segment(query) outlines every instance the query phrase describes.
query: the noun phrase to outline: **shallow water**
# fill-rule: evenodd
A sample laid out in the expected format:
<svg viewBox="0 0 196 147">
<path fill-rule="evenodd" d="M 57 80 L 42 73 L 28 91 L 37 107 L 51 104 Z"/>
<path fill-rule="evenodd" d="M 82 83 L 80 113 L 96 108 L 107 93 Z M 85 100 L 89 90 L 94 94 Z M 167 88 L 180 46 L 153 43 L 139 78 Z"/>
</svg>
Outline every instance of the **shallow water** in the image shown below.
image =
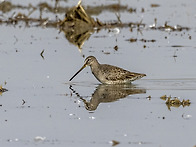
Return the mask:
<svg viewBox="0 0 196 147">
<path fill-rule="evenodd" d="M 67 40 L 64 33 L 53 27 L 38 26 L 33 23 L 26 27 L 25 22 L 20 22 L 16 25 L 1 23 L 0 28 L 1 35 L 0 48 L 0 84 L 9 91 L 0 94 L 0 131 L 0 146 L 7 146 L 112 146 L 114 140 L 119 142 L 118 146 L 135 146 L 139 145 L 144 146 L 195 146 L 196 126 L 195 128 L 196 101 L 195 97 L 196 93 L 196 70 L 195 65 L 196 61 L 195 28 L 196 21 L 195 0 L 189 1 L 171 1 L 173 2 L 162 1 L 156 2 L 161 6 L 155 7 L 150 6 L 155 2 L 137 1 L 120 1 L 121 6 L 128 4 L 128 8 L 135 8 L 136 12 L 131 13 L 126 10 L 104 10 L 97 14 L 91 16 L 102 21 L 109 22 L 118 21 L 115 13 L 119 13 L 121 21 L 125 23 L 142 21 L 146 26 L 139 28 L 122 27 L 124 28 L 105 29 L 92 33 L 89 39 L 85 41 L 81 50 Z M 144 78 L 124 87 L 102 85 L 92 76 L 89 66 L 85 69 L 70 82 L 68 81 L 73 75 L 83 64 L 84 59 L 89 55 L 94 55 L 100 62 L 118 66 L 128 70 L 147 74 L 148 75 Z M 159 98 L 164 95 L 178 97 L 180 101 L 189 99 L 191 103 L 190 106 L 168 107 L 163 100 Z M 178 25 L 189 28 L 189 30 L 175 31 L 168 30 L 152 29 L 155 17 L 157 20 L 157 26 L 164 26 L 165 22 L 174 27 Z M 119 1 L 83 1 L 84 6 L 95 6 L 115 4 Z M 21 9 L 17 7 L 6 13 L 1 12 L 1 19 L 5 19 L 15 13 L 21 12 L 27 14 L 31 9 Z M 59 5 L 66 7 L 74 6 L 78 2 L 66 1 L 60 1 Z M 43 13 L 43 17 L 50 17 L 52 21 L 56 15 L 46 10 Z M 28 6 L 30 1 L 23 3 L 20 1 L 13 1 L 13 6 L 18 4 Z M 30 15 L 34 17 L 39 16 L 39 11 L 37 10 Z M 56 14 L 61 20 L 65 16 L 62 12 Z M 54 1 L 46 1 L 52 6 L 54 6 Z M 129 39 L 138 39 L 132 43 Z M 31 4 L 37 6 L 36 2 L 32 1 Z M 118 45 L 117 51 L 113 48 Z M 42 57 L 40 54 L 44 50 Z M 144 8 L 144 12 L 140 11 Z"/>
</svg>

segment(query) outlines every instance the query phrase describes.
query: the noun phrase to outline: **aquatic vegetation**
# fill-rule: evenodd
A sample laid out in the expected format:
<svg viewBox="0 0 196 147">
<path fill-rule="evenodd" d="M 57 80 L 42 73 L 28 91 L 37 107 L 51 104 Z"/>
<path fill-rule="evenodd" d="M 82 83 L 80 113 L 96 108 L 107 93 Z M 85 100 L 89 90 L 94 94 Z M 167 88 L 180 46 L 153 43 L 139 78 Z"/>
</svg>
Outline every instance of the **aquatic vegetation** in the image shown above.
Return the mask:
<svg viewBox="0 0 196 147">
<path fill-rule="evenodd" d="M 0 18 L 0 24 L 15 25 L 21 24 L 18 22 L 24 23 L 28 27 L 36 26 L 37 27 L 51 27 L 60 30 L 60 32 L 64 32 L 66 39 L 71 43 L 75 45 L 80 49 L 81 49 L 85 41 L 88 40 L 93 33 L 102 29 L 121 28 L 125 28 L 129 27 L 131 32 L 136 28 L 138 32 L 142 34 L 142 30 L 147 29 L 171 32 L 177 31 L 177 32 L 190 30 L 191 28 L 177 24 L 175 26 L 169 25 L 167 20 L 163 25 L 159 26 L 157 24 L 157 18 L 153 19 L 156 21 L 152 25 L 148 25 L 142 22 L 143 20 L 136 22 L 122 22 L 120 16 L 115 13 L 116 17 L 116 20 L 109 22 L 104 22 L 96 18 L 91 17 L 91 15 L 96 15 L 100 14 L 105 11 L 109 11 L 113 12 L 120 11 L 130 13 L 136 13 L 139 11 L 135 8 L 130 8 L 126 5 L 116 4 L 96 6 L 88 6 L 84 8 L 79 0 L 77 5 L 71 8 L 67 7 L 63 7 L 58 4 L 57 0 L 54 7 L 46 2 L 39 3 L 39 4 L 34 6 L 30 3 L 28 6 L 18 5 L 13 4 L 10 2 L 3 1 L 5 2 L 0 3 L 0 10 L 4 13 L 8 13 L 14 9 L 18 9 L 20 11 L 14 13 L 10 16 L 3 16 L 3 18 Z M 146 43 L 147 42 L 151 42 L 153 43 L 157 41 L 154 39 L 142 39 L 132 38 L 127 40 L 131 42 L 136 42 L 138 41 Z M 49 13 L 56 15 L 57 19 L 51 19 L 50 15 L 43 17 L 43 13 L 47 11 L 47 12 L 51 12 Z M 58 15 L 62 14 L 64 12 L 65 16 L 61 21 L 61 18 L 58 18 Z M 160 7 L 160 4 L 151 4 L 152 8 L 156 7 Z M 35 17 L 31 16 L 35 13 L 39 13 L 40 15 L 39 17 Z M 26 14 L 21 10 L 27 10 L 29 14 Z M 142 13 L 144 13 L 146 9 L 142 8 Z M 146 48 L 146 44 L 142 47 Z M 191 39 L 191 35 L 189 38 Z M 117 50 L 116 48 L 113 49 Z"/>
<path fill-rule="evenodd" d="M 185 107 L 186 106 L 190 106 L 191 103 L 189 99 L 185 100 L 183 98 L 182 102 L 178 97 L 170 97 L 172 96 L 167 97 L 167 95 L 164 95 L 160 97 L 161 99 L 167 101 L 165 103 L 167 106 L 169 111 L 170 110 L 171 112 L 171 107 L 176 107 L 177 108 L 181 106 Z"/>
</svg>

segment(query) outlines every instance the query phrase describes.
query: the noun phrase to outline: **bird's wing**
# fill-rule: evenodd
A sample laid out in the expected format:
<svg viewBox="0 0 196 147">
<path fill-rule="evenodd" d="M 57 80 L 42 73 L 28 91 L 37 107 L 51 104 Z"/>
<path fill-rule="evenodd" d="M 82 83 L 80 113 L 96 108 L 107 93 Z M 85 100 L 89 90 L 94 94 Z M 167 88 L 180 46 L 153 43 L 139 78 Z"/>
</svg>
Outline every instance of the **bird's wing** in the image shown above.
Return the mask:
<svg viewBox="0 0 196 147">
<path fill-rule="evenodd" d="M 147 75 L 143 74 L 142 74 L 128 71 L 121 68 L 114 66 L 104 64 L 106 65 L 102 66 L 101 65 L 101 70 L 104 71 L 105 75 L 105 78 L 108 80 L 114 81 L 123 80 L 121 81 L 126 80 L 133 81 L 137 79 L 139 79 Z"/>
<path fill-rule="evenodd" d="M 105 66 L 101 66 L 103 67 L 102 70 L 104 70 L 105 76 L 107 80 L 111 80 L 114 81 L 118 80 L 122 80 L 130 78 L 134 76 L 134 73 L 132 73 L 128 71 L 121 68 L 114 66 L 109 65 Z"/>
</svg>

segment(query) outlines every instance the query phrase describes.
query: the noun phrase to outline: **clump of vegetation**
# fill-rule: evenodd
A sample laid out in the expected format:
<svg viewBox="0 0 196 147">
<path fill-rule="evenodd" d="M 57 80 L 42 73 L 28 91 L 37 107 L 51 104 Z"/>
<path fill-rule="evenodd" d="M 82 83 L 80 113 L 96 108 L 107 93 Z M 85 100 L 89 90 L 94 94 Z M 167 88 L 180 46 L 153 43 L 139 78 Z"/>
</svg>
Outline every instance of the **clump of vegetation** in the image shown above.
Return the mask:
<svg viewBox="0 0 196 147">
<path fill-rule="evenodd" d="M 160 97 L 161 99 L 167 101 L 165 103 L 170 111 L 171 111 L 171 107 L 176 107 L 177 108 L 181 106 L 185 107 L 186 106 L 190 106 L 191 103 L 189 99 L 185 100 L 184 98 L 181 102 L 180 99 L 177 97 L 173 97 L 169 96 L 169 97 L 166 95 L 164 95 Z"/>
</svg>

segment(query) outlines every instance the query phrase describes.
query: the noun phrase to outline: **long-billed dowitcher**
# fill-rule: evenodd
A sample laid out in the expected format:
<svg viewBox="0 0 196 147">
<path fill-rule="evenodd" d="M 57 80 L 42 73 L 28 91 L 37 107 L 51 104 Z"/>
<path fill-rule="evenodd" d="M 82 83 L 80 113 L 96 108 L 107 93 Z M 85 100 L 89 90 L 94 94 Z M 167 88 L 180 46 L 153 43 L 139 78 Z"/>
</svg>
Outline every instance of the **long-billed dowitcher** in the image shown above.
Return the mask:
<svg viewBox="0 0 196 147">
<path fill-rule="evenodd" d="M 81 71 L 87 66 L 90 66 L 93 74 L 97 79 L 99 81 L 102 83 L 107 84 L 118 84 L 129 83 L 133 81 L 141 78 L 147 75 L 144 74 L 131 72 L 118 67 L 106 64 L 100 64 L 94 56 L 89 56 L 85 59 L 84 64 L 80 70 L 68 81 L 70 81 Z"/>
</svg>

